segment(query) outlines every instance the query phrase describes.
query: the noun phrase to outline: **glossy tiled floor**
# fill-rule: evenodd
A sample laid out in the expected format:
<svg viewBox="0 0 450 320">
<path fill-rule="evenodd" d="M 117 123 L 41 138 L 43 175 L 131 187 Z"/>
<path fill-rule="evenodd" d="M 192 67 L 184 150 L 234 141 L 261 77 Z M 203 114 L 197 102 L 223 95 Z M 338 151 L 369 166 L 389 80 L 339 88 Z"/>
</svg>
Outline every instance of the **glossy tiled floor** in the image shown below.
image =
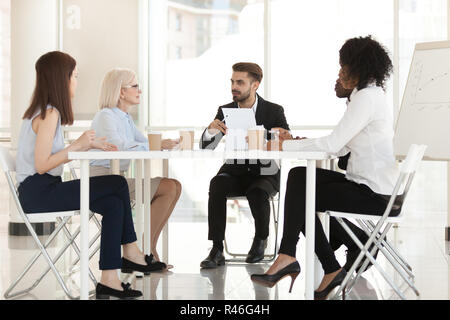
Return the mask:
<svg viewBox="0 0 450 320">
<path fill-rule="evenodd" d="M 294 286 L 293 292 L 288 294 L 290 280 L 286 278 L 273 288 L 269 289 L 253 283 L 250 279 L 251 274 L 264 272 L 269 266 L 268 262 L 253 265 L 243 264 L 231 264 L 212 270 L 200 270 L 199 263 L 207 255 L 209 242 L 204 240 L 208 225 L 201 222 L 189 223 L 185 222 L 181 223 L 173 222 L 170 226 L 170 251 L 169 262 L 175 266 L 170 272 L 155 273 L 150 276 L 139 279 L 133 277 L 129 279 L 136 288 L 143 291 L 145 299 L 185 299 L 189 300 L 226 299 L 244 300 L 263 299 L 304 299 L 304 277 L 300 276 Z M 418 298 L 404 285 L 408 299 L 449 299 L 450 279 L 449 245 L 441 239 L 442 230 L 431 227 L 406 226 L 397 229 L 396 243 L 413 268 L 416 278 L 415 282 L 422 295 Z M 18 237 L 8 236 L 4 227 L 0 234 L 0 249 L 1 267 L 0 290 L 3 293 L 34 252 L 31 237 Z M 350 299 L 398 299 L 380 276 L 373 268 L 366 272 L 350 295 Z M 21 296 L 20 299 L 65 299 L 66 296 L 50 272 L 39 285 L 29 294 Z M 23 281 L 21 288 L 32 284 L 33 279 L 45 265 L 41 259 L 39 264 Z M 63 273 L 71 288 L 76 292 L 78 276 L 75 268 L 73 274 Z M 72 252 L 64 255 L 58 266 L 61 270 L 67 269 L 71 260 L 75 258 L 75 254 Z M 94 272 L 98 277 L 97 263 L 98 259 L 95 255 L 90 264 Z M 303 238 L 299 244 L 299 260 L 303 266 L 303 242 Z M 49 251 L 54 254 L 62 242 L 63 238 L 58 238 L 57 243 Z M 338 260 L 345 262 L 344 252 L 341 248 L 338 252 Z M 383 258 L 379 256 L 378 261 L 385 265 Z M 249 249 L 245 246 L 241 246 L 244 252 Z M 2 225 L 8 223 L 3 218 Z M 388 269 L 390 274 L 394 274 L 393 270 Z M 402 281 L 396 277 L 397 283 Z"/>
<path fill-rule="evenodd" d="M 145 278 L 128 278 L 135 288 L 143 291 L 145 299 L 196 300 L 221 299 L 245 300 L 264 299 L 304 300 L 304 274 L 302 273 L 295 283 L 292 293 L 288 293 L 290 279 L 286 278 L 273 288 L 269 289 L 253 283 L 249 276 L 254 273 L 263 273 L 271 264 L 265 263 L 252 265 L 231 263 L 213 270 L 200 270 L 199 263 L 208 255 L 210 243 L 207 239 L 207 221 L 190 222 L 180 216 L 180 211 L 176 211 L 171 218 L 169 236 L 169 262 L 175 266 L 170 272 L 155 273 Z M 401 286 L 408 299 L 427 299 L 448 300 L 450 296 L 450 269 L 449 242 L 444 241 L 444 228 L 447 223 L 447 213 L 439 209 L 442 205 L 442 199 L 425 200 L 422 190 L 427 186 L 427 180 L 419 175 L 416 189 L 411 191 L 411 197 L 406 208 L 407 214 L 405 222 L 390 233 L 390 239 L 413 267 L 415 283 L 421 294 L 419 298 L 405 285 Z M 5 290 L 18 274 L 35 251 L 31 237 L 19 237 L 7 236 L 8 214 L 3 211 L 0 215 L 0 283 L 1 300 Z M 399 299 L 375 269 L 372 268 L 363 275 L 349 295 L 348 299 Z M 251 233 L 244 230 L 253 229 L 248 213 L 239 218 L 231 216 L 227 231 L 230 249 L 247 253 L 252 241 Z M 39 285 L 29 294 L 21 296 L 18 299 L 67 299 L 53 274 L 49 273 Z M 77 294 L 79 274 L 75 268 L 72 273 L 67 271 L 71 261 L 75 258 L 75 253 L 71 251 L 63 256 L 57 265 L 62 270 L 66 270 L 63 274 L 73 292 Z M 19 288 L 31 285 L 38 274 L 46 266 L 41 257 L 37 266 L 25 278 Z M 304 267 L 304 238 L 300 238 L 298 256 L 300 264 Z M 91 269 L 99 279 L 98 256 L 94 256 L 91 262 Z M 54 254 L 64 241 L 60 236 L 49 251 Z M 345 263 L 345 247 L 337 251 L 337 258 L 341 263 Z M 377 260 L 385 267 L 387 263 L 380 254 Z M 78 226 L 76 217 L 70 227 L 73 229 Z M 396 283 L 401 284 L 401 278 L 394 276 Z M 392 268 L 387 268 L 389 274 L 394 275 Z M 444 190 L 435 193 L 445 194 L 446 190 L 444 185 Z M 96 229 L 92 224 L 92 235 Z M 232 220 L 241 220 L 235 224 Z"/>
</svg>

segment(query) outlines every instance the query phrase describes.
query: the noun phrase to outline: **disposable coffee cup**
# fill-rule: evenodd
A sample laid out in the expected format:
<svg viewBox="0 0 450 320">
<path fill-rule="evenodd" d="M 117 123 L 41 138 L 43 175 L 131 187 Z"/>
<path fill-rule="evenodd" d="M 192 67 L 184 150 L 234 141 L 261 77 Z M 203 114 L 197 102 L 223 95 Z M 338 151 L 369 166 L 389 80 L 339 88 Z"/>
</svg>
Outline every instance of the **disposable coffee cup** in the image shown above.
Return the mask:
<svg viewBox="0 0 450 320">
<path fill-rule="evenodd" d="M 193 150 L 194 148 L 194 129 L 188 129 L 181 129 L 180 132 L 180 150 Z"/>
<path fill-rule="evenodd" d="M 280 151 L 279 148 L 279 138 L 280 132 L 277 130 L 270 130 L 271 140 L 271 151 Z"/>
<path fill-rule="evenodd" d="M 263 127 L 256 127 L 254 128 L 248 129 L 248 149 L 251 150 L 263 150 L 264 148 L 264 135 L 265 131 Z"/>
<path fill-rule="evenodd" d="M 162 149 L 162 133 L 160 132 L 153 131 L 148 133 L 149 149 L 151 151 L 161 151 Z"/>
</svg>

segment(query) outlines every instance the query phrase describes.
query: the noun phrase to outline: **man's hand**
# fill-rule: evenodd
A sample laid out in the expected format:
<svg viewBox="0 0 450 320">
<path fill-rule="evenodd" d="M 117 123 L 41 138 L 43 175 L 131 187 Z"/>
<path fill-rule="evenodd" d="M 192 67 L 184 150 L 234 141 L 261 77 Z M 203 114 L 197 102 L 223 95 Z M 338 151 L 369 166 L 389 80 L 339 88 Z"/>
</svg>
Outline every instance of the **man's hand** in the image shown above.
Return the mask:
<svg viewBox="0 0 450 320">
<path fill-rule="evenodd" d="M 216 119 L 208 126 L 208 130 L 210 134 L 216 134 L 220 131 L 221 132 L 224 134 L 226 134 L 227 128 L 224 122 L 217 119 Z"/>
</svg>

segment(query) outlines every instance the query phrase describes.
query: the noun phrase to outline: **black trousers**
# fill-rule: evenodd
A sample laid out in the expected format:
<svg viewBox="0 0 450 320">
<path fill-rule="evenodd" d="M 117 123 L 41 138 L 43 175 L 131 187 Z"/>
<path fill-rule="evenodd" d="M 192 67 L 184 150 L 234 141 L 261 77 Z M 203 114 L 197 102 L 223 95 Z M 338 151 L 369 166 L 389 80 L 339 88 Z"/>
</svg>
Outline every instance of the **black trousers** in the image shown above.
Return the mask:
<svg viewBox="0 0 450 320">
<path fill-rule="evenodd" d="M 121 245 L 137 241 L 133 223 L 128 187 L 126 179 L 118 175 L 109 175 L 107 176 L 91 177 L 89 188 L 90 210 L 103 216 L 102 223 L 99 266 L 100 270 L 107 270 L 120 269 L 122 264 L 121 255 Z M 54 211 L 68 211 L 80 209 L 80 180 L 62 182 L 61 178 L 46 174 L 41 175 L 36 174 L 25 179 L 18 188 L 20 202 L 25 213 L 36 213 Z"/>
<path fill-rule="evenodd" d="M 386 201 L 377 194 L 372 191 L 369 187 L 347 180 L 344 174 L 332 171 L 321 169 L 316 169 L 316 210 L 322 212 L 332 210 L 367 214 L 372 215 L 382 215 L 387 205 Z M 305 233 L 305 209 L 306 187 L 306 167 L 298 167 L 291 170 L 288 177 L 287 187 L 285 200 L 284 223 L 283 237 L 281 243 L 279 253 L 287 254 L 295 258 L 296 252 L 296 248 L 300 232 Z M 321 264 L 326 274 L 339 270 L 340 266 L 335 257 L 333 249 L 336 249 L 343 243 L 347 242 L 351 244 L 344 235 L 345 231 L 332 218 L 331 223 L 330 234 L 335 240 L 334 248 L 330 244 L 327 239 L 319 219 L 316 214 L 315 229 L 315 251 Z M 399 211 L 390 214 L 395 216 Z M 352 225 L 351 229 L 358 228 L 356 226 Z"/>
<path fill-rule="evenodd" d="M 270 208 L 269 198 L 277 193 L 271 182 L 263 176 L 244 175 L 240 176 L 233 176 L 226 173 L 222 173 L 215 176 L 210 182 L 208 206 L 208 227 L 209 225 L 208 239 L 215 241 L 223 241 L 225 236 L 226 220 L 226 205 L 227 197 L 246 196 L 255 222 L 255 237 L 264 241 L 269 236 Z"/>
</svg>

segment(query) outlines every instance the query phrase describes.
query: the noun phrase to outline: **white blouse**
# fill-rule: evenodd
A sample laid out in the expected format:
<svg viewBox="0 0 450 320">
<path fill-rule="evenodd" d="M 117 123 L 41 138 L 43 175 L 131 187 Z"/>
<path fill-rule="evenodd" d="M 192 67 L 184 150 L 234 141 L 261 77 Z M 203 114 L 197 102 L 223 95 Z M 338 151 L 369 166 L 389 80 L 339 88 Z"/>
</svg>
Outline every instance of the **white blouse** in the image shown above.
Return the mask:
<svg viewBox="0 0 450 320">
<path fill-rule="evenodd" d="M 386 101 L 383 88 L 372 85 L 359 91 L 355 88 L 351 94 L 347 109 L 342 118 L 330 135 L 318 138 L 299 140 L 286 140 L 283 144 L 283 150 L 292 151 L 322 151 L 341 156 L 351 151 L 346 173 L 346 178 L 357 183 L 368 185 L 375 193 L 390 195 L 393 190 L 399 174 L 393 151 L 393 114 Z"/>
</svg>

